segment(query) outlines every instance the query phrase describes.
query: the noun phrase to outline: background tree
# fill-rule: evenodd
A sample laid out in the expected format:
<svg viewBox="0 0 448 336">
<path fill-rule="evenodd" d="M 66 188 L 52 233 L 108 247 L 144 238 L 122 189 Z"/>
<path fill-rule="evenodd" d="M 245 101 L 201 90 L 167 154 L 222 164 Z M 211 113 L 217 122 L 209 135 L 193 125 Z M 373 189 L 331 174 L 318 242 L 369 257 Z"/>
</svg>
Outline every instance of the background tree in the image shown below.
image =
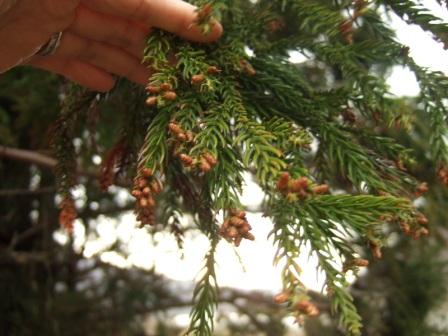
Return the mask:
<svg viewBox="0 0 448 336">
<path fill-rule="evenodd" d="M 157 30 L 150 35 L 144 60 L 155 70 L 145 90 L 122 81 L 111 93 L 100 95 L 66 83 L 53 76 L 22 69 L 5 74 L 0 81 L 1 196 L 0 259 L 2 266 L 2 332 L 7 335 L 48 334 L 144 334 L 142 317 L 188 304 L 153 271 L 120 270 L 94 259 L 86 259 L 73 243 L 61 246 L 52 237 L 59 224 L 70 230 L 77 216 L 86 227 L 88 235 L 96 235 L 93 219 L 104 213 L 113 216 L 134 207 L 134 201 L 116 202 L 114 191 L 104 193 L 112 184 L 133 189 L 137 219 L 152 232 L 167 230 L 176 235 L 181 246 L 184 230 L 199 230 L 210 239 L 210 250 L 205 255 L 204 271 L 195 289 L 190 334 L 212 335 L 215 304 L 226 300 L 250 320 L 243 327 L 228 323 L 234 335 L 260 331 L 272 336 L 285 332 L 281 322 L 286 312 L 299 320 L 322 312 L 322 318 L 307 321 L 308 334 L 360 334 L 362 322 L 364 335 L 426 335 L 443 333 L 428 316 L 444 298 L 446 275 L 443 252 L 446 241 L 444 204 L 448 179 L 447 112 L 448 79 L 444 75 L 418 66 L 396 39 L 385 18 L 387 13 L 395 13 L 412 24 L 417 24 L 446 44 L 448 26 L 414 1 L 233 1 L 190 1 L 199 5 L 198 22 L 207 33 L 212 15 L 221 19 L 227 31 L 219 42 L 210 46 L 191 44 Z M 222 237 L 237 246 L 254 238 L 239 198 L 245 172 L 251 172 L 266 194 L 264 210 L 274 221 L 273 235 L 278 251 L 277 261 L 285 265 L 282 274 L 285 290 L 275 297 L 276 304 L 261 295 L 253 296 L 232 291 L 230 296 L 216 290 L 214 252 Z M 415 101 L 390 96 L 384 75 L 393 64 L 406 66 L 416 74 L 422 93 Z M 322 296 L 307 291 L 300 281 L 300 268 L 296 259 L 304 247 L 310 247 L 327 279 Z M 349 290 L 348 273 L 357 273 L 372 257 L 381 258 L 386 241 L 390 246 L 384 257 Z M 304 64 L 292 64 L 289 59 L 290 51 L 300 51 L 309 58 Z M 73 192 L 78 183 L 85 187 L 87 202 L 76 202 Z M 161 318 L 157 335 L 174 333 Z M 182 227 L 180 217 L 189 213 L 194 220 L 189 227 Z M 104 163 L 99 168 L 91 158 L 101 154 Z M 322 324 L 331 310 L 334 326 Z M 127 253 L 118 243 L 110 248 Z M 243 306 L 235 298 L 246 295 Z"/>
</svg>

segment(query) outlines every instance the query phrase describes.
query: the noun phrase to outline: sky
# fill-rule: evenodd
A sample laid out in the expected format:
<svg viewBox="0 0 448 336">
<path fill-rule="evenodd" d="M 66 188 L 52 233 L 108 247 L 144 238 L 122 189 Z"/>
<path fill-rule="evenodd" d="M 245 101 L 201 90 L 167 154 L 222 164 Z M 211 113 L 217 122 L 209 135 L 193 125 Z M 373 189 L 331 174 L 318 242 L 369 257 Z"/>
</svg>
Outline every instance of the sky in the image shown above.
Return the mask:
<svg viewBox="0 0 448 336">
<path fill-rule="evenodd" d="M 419 65 L 442 71 L 448 75 L 448 51 L 443 50 L 443 44 L 435 41 L 429 37 L 430 35 L 416 26 L 410 26 L 397 17 L 393 17 L 392 23 L 397 32 L 397 36 L 402 43 L 410 47 L 410 55 Z M 401 67 L 396 67 L 390 77 L 389 82 L 393 93 L 399 96 L 415 96 L 419 92 L 417 83 L 413 74 L 408 70 Z M 442 18 L 444 22 L 448 22 L 448 10 L 444 7 L 439 6 L 435 0 L 425 0 L 421 2 L 438 16 Z"/>
<path fill-rule="evenodd" d="M 133 214 L 126 214 L 119 220 L 102 217 L 98 220 L 97 230 L 102 239 L 97 240 L 88 240 L 83 253 L 88 257 L 98 253 L 109 246 L 117 237 L 128 246 L 129 256 L 126 260 L 114 252 L 107 252 L 100 254 L 103 261 L 110 262 L 121 267 L 137 266 L 147 268 L 155 266 L 157 271 L 174 280 L 184 281 L 193 284 L 194 279 L 201 269 L 203 257 L 207 251 L 208 243 L 204 236 L 188 234 L 183 255 L 177 250 L 175 239 L 169 234 L 161 233 L 151 236 L 145 230 L 135 228 L 135 218 Z M 253 227 L 253 233 L 257 238 L 255 242 L 244 241 L 238 250 L 224 241 L 219 244 L 217 251 L 218 268 L 217 273 L 220 286 L 228 286 L 248 290 L 258 289 L 276 293 L 281 290 L 281 282 L 279 268 L 275 268 L 272 263 L 275 252 L 271 242 L 267 237 L 273 224 L 259 213 L 250 213 L 247 218 Z M 430 38 L 429 34 L 414 26 L 409 26 L 398 18 L 393 16 L 392 23 L 401 42 L 410 47 L 410 54 L 418 64 L 448 73 L 448 52 L 443 50 L 443 46 Z M 388 80 L 392 94 L 414 96 L 418 94 L 418 88 L 415 78 L 411 72 L 401 67 L 395 67 Z M 304 270 L 302 280 L 310 289 L 321 290 L 325 278 L 316 273 L 316 260 L 305 252 L 299 262 Z M 248 177 L 242 200 L 246 206 L 253 207 L 261 202 L 262 193 L 258 186 Z M 421 1 L 426 6 L 434 10 L 434 13 L 448 21 L 448 13 L 446 9 L 441 9 L 434 0 Z M 86 239 L 84 228 L 79 223 L 76 227 L 76 243 L 80 248 Z M 68 241 L 62 233 L 57 233 L 55 238 L 62 243 Z M 177 319 L 182 324 L 187 323 L 188 316 L 180 315 Z M 300 54 L 293 53 L 292 60 L 300 60 Z M 110 230 L 114 226 L 117 230 Z"/>
</svg>

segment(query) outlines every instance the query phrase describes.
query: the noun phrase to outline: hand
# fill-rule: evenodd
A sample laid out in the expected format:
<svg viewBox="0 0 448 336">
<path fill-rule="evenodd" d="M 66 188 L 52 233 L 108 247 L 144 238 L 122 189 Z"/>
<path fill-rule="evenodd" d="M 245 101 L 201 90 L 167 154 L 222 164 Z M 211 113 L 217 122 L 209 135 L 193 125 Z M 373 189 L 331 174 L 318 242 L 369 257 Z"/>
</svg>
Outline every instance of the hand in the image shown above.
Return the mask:
<svg viewBox="0 0 448 336">
<path fill-rule="evenodd" d="M 122 76 L 137 83 L 146 84 L 149 74 L 147 66 L 141 64 L 146 37 L 150 33 L 151 27 L 161 28 L 188 39 L 200 42 L 210 42 L 220 37 L 223 28 L 217 23 L 211 33 L 206 36 L 193 24 L 196 18 L 195 7 L 181 0 L 4 0 L 0 0 L 0 73 L 16 65 L 27 64 L 61 74 L 67 78 L 91 89 L 99 91 L 108 91 L 115 85 L 114 75 Z M 47 42 L 53 33 L 64 31 L 60 45 L 54 54 L 49 56 L 33 56 L 40 47 Z"/>
</svg>

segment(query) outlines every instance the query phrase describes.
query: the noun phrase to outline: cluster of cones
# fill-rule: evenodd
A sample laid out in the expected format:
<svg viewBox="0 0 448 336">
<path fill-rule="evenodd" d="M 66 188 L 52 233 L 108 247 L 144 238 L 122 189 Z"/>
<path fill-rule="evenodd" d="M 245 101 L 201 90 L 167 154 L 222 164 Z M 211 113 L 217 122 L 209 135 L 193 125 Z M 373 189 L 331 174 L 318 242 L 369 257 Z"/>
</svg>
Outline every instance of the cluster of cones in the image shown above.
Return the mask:
<svg viewBox="0 0 448 336">
<path fill-rule="evenodd" d="M 193 143 L 194 141 L 194 134 L 190 131 L 186 131 L 181 128 L 181 126 L 174 121 L 171 121 L 168 125 L 168 129 L 172 137 L 176 140 L 181 143 Z"/>
<path fill-rule="evenodd" d="M 257 72 L 256 71 L 255 69 L 248 61 L 244 60 L 240 60 L 240 62 L 241 70 L 247 74 L 249 76 L 255 76 Z"/>
<path fill-rule="evenodd" d="M 316 305 L 309 301 L 310 300 L 303 299 L 293 303 L 293 299 L 291 295 L 289 293 L 283 292 L 284 293 L 277 294 L 274 298 L 274 302 L 278 304 L 282 304 L 288 302 L 292 303 L 293 307 L 297 312 L 300 315 L 305 315 L 310 317 L 314 317 L 319 316 L 320 312 Z"/>
<path fill-rule="evenodd" d="M 417 213 L 413 219 L 409 220 L 398 219 L 391 217 L 383 216 L 379 219 L 389 222 L 395 222 L 399 224 L 400 229 L 405 235 L 410 236 L 415 240 L 417 240 L 424 236 L 427 236 L 429 233 L 428 227 L 429 222 L 426 216 L 421 213 Z M 371 239 L 369 243 L 372 255 L 377 259 L 381 259 L 382 257 L 381 245 L 382 245 L 380 241 L 375 239 Z"/>
<path fill-rule="evenodd" d="M 358 0 L 354 1 L 354 9 L 352 17 L 351 17 L 340 24 L 339 29 L 342 36 L 346 43 L 351 44 L 353 44 L 354 32 L 354 24 L 357 19 L 364 14 L 366 8 L 368 4 L 366 0 Z"/>
<path fill-rule="evenodd" d="M 425 215 L 421 213 L 417 213 L 416 217 L 415 218 L 415 225 L 411 226 L 408 222 L 404 221 L 399 221 L 399 225 L 402 232 L 407 235 L 412 237 L 415 240 L 417 240 L 424 236 L 426 236 L 430 233 L 427 227 L 429 223 L 428 219 Z"/>
<path fill-rule="evenodd" d="M 104 159 L 101 168 L 99 179 L 100 186 L 101 190 L 105 192 L 114 182 L 118 171 L 120 171 L 120 167 L 126 154 L 125 141 L 122 137 L 112 148 L 108 153 Z"/>
<path fill-rule="evenodd" d="M 381 259 L 383 255 L 382 252 L 382 245 L 380 241 L 378 240 L 371 240 L 369 243 L 370 249 L 372 254 L 375 259 Z"/>
<path fill-rule="evenodd" d="M 77 213 L 74 201 L 70 196 L 66 196 L 61 202 L 59 208 L 60 206 L 59 222 L 62 228 L 64 228 L 67 232 L 71 232 L 73 231 L 74 223 L 77 217 Z"/>
<path fill-rule="evenodd" d="M 419 197 L 428 192 L 429 190 L 428 184 L 425 182 L 423 182 L 419 184 L 416 189 L 415 194 L 416 197 Z"/>
<path fill-rule="evenodd" d="M 195 168 L 203 173 L 206 173 L 213 169 L 218 163 L 217 159 L 211 154 L 207 152 L 203 153 L 197 157 L 194 158 L 188 154 L 182 153 L 181 148 L 185 148 L 185 145 L 192 145 L 194 142 L 194 135 L 192 132 L 183 130 L 181 126 L 175 122 L 171 121 L 168 126 L 169 131 L 171 136 L 175 143 L 174 146 L 174 155 L 178 157 L 184 167 L 189 168 Z"/>
<path fill-rule="evenodd" d="M 347 272 L 347 271 L 352 269 L 356 267 L 366 267 L 369 265 L 369 261 L 365 259 L 359 258 L 355 258 L 353 259 L 347 260 L 343 265 L 343 272 Z"/>
<path fill-rule="evenodd" d="M 341 114 L 342 117 L 344 122 L 350 125 L 352 125 L 356 123 L 357 119 L 356 115 L 353 109 L 348 107 L 349 108 L 344 109 Z"/>
<path fill-rule="evenodd" d="M 206 81 L 206 77 L 204 74 L 200 73 L 197 74 L 192 76 L 191 79 L 191 84 L 194 85 L 199 85 L 205 82 Z M 207 70 L 207 74 L 210 75 L 216 75 L 220 74 L 222 70 L 215 66 L 209 66 Z"/>
<path fill-rule="evenodd" d="M 446 166 L 442 166 L 438 171 L 438 176 L 440 180 L 441 180 L 444 185 L 448 186 L 448 167 Z"/>
<path fill-rule="evenodd" d="M 146 91 L 149 93 L 149 97 L 147 98 L 146 103 L 149 106 L 158 106 L 161 102 L 166 101 L 170 102 L 174 101 L 178 98 L 177 94 L 170 83 L 163 83 L 159 85 L 150 84 L 146 87 Z M 204 74 L 197 74 L 192 76 L 191 81 L 191 85 L 199 85 L 203 83 L 206 78 Z M 220 73 L 221 71 L 218 67 L 214 66 L 209 66 L 206 72 L 210 75 L 215 75 Z"/>
<path fill-rule="evenodd" d="M 149 106 L 156 106 L 162 101 L 174 101 L 177 99 L 177 95 L 175 91 L 173 89 L 172 85 L 168 83 L 163 83 L 160 85 L 151 85 L 151 84 L 146 87 L 147 92 L 151 95 L 147 98 L 146 103 Z"/>
<path fill-rule="evenodd" d="M 246 212 L 239 210 L 230 210 L 230 215 L 225 220 L 219 231 L 219 234 L 228 241 L 233 242 L 238 247 L 243 239 L 247 239 L 252 241 L 256 238 L 249 232 L 252 228 L 248 222 L 246 216 Z"/>
<path fill-rule="evenodd" d="M 154 197 L 162 191 L 162 186 L 160 182 L 153 174 L 152 170 L 148 168 L 143 168 L 139 173 L 134 183 L 134 188 L 132 194 L 137 200 L 135 211 L 137 215 L 137 220 L 140 221 L 142 226 L 149 225 L 156 225 L 155 210 L 156 203 Z"/>
<path fill-rule="evenodd" d="M 284 20 L 277 18 L 268 22 L 266 26 L 266 29 L 268 32 L 273 34 L 278 32 L 282 30 L 286 25 L 284 21 Z"/>
<path fill-rule="evenodd" d="M 303 200 L 307 198 L 310 194 L 318 195 L 327 194 L 329 191 L 329 186 L 326 184 L 311 186 L 311 183 L 309 179 L 305 177 L 301 177 L 297 179 L 292 179 L 288 172 L 283 172 L 280 177 L 277 183 L 277 188 L 287 199 L 291 201 L 295 201 L 299 199 Z"/>
</svg>

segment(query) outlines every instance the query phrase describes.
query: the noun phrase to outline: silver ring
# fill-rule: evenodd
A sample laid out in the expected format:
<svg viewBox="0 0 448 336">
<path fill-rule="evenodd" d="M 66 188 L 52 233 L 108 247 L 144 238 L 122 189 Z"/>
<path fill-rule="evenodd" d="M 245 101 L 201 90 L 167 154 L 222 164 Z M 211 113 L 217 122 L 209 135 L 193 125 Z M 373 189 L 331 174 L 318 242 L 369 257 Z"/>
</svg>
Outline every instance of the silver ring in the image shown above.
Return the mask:
<svg viewBox="0 0 448 336">
<path fill-rule="evenodd" d="M 62 38 L 63 32 L 59 32 L 57 33 L 53 33 L 48 42 L 41 46 L 35 55 L 40 56 L 48 56 L 54 54 L 60 45 Z"/>
</svg>

